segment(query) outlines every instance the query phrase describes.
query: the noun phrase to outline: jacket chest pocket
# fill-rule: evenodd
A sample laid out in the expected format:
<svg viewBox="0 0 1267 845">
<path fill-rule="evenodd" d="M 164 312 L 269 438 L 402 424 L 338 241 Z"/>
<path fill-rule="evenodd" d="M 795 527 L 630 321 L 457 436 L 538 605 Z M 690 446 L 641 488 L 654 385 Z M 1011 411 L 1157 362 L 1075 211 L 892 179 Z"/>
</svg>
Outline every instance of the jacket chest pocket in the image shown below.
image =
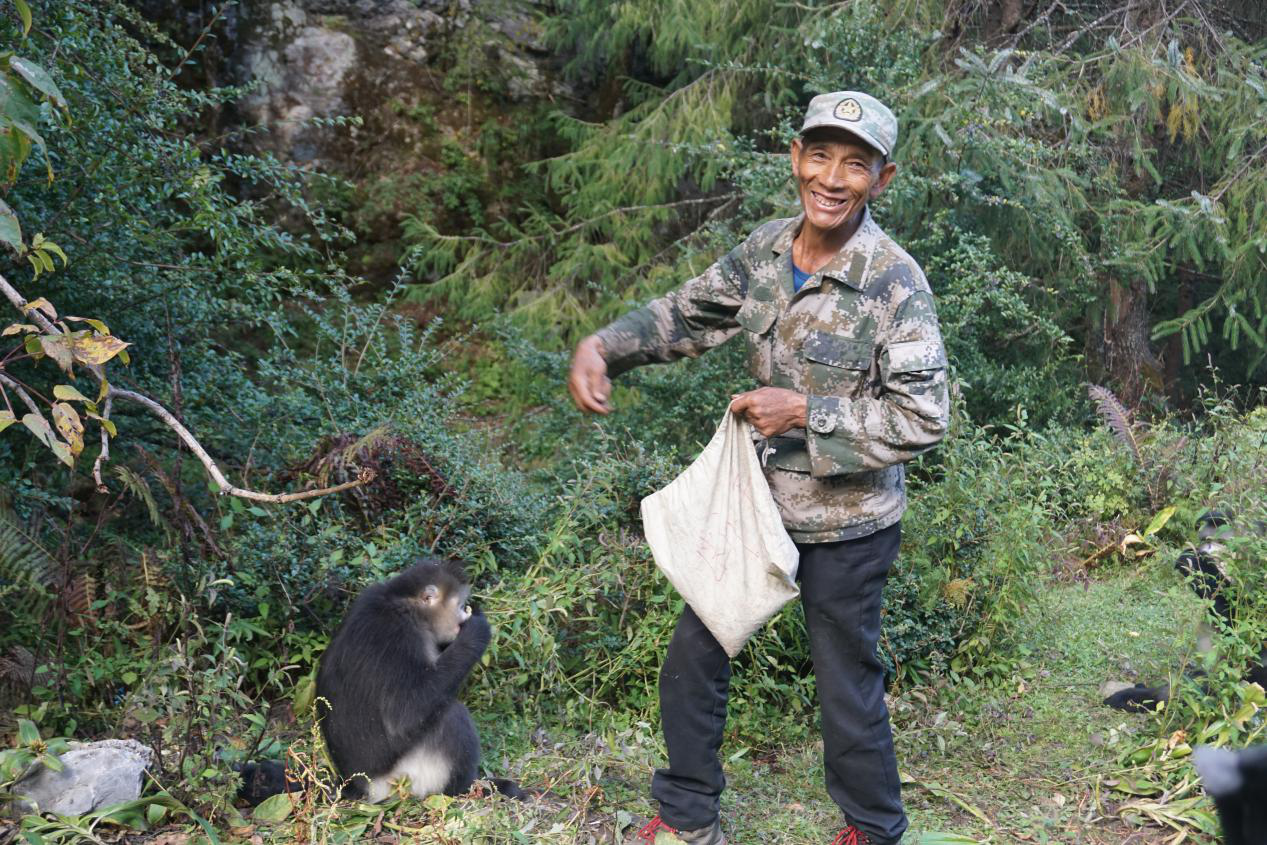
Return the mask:
<svg viewBox="0 0 1267 845">
<path fill-rule="evenodd" d="M 873 342 L 866 340 L 860 340 L 817 331 L 807 336 L 802 347 L 806 368 L 806 386 L 809 391 L 817 395 L 858 396 L 863 393 L 872 367 L 873 353 Z"/>
<path fill-rule="evenodd" d="M 764 290 L 753 290 L 745 300 L 736 315 L 736 320 L 743 329 L 747 348 L 748 368 L 751 375 L 764 385 L 770 382 L 772 370 L 772 360 L 773 334 L 770 330 L 778 318 L 778 304 L 771 298 L 766 298 L 760 294 L 770 295 Z"/>
</svg>

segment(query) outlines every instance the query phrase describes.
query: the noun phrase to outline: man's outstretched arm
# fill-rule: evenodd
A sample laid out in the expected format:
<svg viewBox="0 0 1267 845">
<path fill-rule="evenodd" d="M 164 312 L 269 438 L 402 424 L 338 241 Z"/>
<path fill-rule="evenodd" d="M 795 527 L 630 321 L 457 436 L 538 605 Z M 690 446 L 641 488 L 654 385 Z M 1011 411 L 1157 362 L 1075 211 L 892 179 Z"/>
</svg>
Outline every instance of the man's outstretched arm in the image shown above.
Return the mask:
<svg viewBox="0 0 1267 845">
<path fill-rule="evenodd" d="M 684 357 L 694 357 L 732 337 L 740 329 L 735 317 L 747 293 L 748 279 L 744 255 L 745 244 L 741 244 L 702 273 L 675 290 L 621 317 L 579 343 L 574 354 L 568 387 L 574 401 L 583 410 L 599 413 L 609 413 L 610 378 L 641 364 L 672 361 Z"/>
</svg>

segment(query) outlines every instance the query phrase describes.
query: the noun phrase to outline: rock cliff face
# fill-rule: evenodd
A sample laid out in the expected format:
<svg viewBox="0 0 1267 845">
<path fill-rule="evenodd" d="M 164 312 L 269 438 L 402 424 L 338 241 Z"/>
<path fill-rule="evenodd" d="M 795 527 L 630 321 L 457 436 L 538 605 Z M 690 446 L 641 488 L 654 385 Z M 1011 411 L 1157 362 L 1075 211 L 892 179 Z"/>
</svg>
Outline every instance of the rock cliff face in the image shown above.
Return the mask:
<svg viewBox="0 0 1267 845">
<path fill-rule="evenodd" d="M 335 201 L 359 239 L 351 249 L 353 271 L 384 282 L 396 274 L 402 253 L 401 221 L 413 214 L 450 229 L 503 213 L 496 198 L 481 188 L 510 182 L 548 133 L 536 131 L 545 108 L 575 111 L 581 99 L 559 80 L 562 61 L 548 50 L 541 21 L 549 0 L 246 0 L 216 11 L 222 4 L 203 0 L 130 0 L 172 37 L 181 51 L 197 42 L 195 58 L 183 67 L 180 82 L 188 87 L 241 86 L 229 105 L 204 114 L 201 131 L 252 152 L 270 153 L 283 161 L 343 177 L 355 190 Z M 509 179 L 485 180 L 480 174 L 497 171 L 513 174 Z"/>
<path fill-rule="evenodd" d="M 197 84 L 228 84 L 245 86 L 230 121 L 262 128 L 250 136 L 250 147 L 274 153 L 281 159 L 352 175 L 364 170 L 365 156 L 387 155 L 412 141 L 399 116 L 424 105 L 441 112 L 458 100 L 465 106 L 493 93 L 506 107 L 544 97 L 566 104 L 572 93 L 555 80 L 558 62 L 548 54 L 539 18 L 542 8 L 536 0 L 249 0 L 225 10 L 212 27 L 215 45 L 200 54 Z M 135 0 L 140 10 L 169 29 L 178 43 L 190 44 L 214 15 L 204 0 Z M 451 72 L 459 65 L 465 86 Z"/>
</svg>

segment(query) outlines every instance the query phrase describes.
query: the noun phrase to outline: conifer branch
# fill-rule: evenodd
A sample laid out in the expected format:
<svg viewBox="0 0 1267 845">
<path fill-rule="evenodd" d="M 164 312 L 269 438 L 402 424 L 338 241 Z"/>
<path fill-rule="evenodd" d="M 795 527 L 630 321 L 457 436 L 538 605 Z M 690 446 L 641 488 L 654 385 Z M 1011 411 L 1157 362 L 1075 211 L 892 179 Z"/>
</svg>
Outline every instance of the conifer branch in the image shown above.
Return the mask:
<svg viewBox="0 0 1267 845">
<path fill-rule="evenodd" d="M 738 192 L 712 196 L 688 199 L 670 202 L 627 206 L 612 209 L 562 229 L 525 236 L 513 241 L 500 241 L 485 235 L 439 235 L 440 239 L 455 242 L 475 242 L 503 249 L 509 249 L 524 243 L 534 242 L 546 239 L 553 239 L 566 236 L 606 218 L 620 214 L 651 210 L 658 210 L 717 202 L 725 202 L 739 197 Z"/>
</svg>

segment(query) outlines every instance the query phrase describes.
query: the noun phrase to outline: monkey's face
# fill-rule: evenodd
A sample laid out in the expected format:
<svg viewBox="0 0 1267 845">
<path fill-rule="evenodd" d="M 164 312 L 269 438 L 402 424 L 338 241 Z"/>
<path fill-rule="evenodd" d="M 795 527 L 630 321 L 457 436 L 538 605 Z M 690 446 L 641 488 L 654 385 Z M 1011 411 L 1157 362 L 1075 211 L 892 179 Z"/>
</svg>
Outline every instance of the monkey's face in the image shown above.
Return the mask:
<svg viewBox="0 0 1267 845">
<path fill-rule="evenodd" d="M 423 589 L 417 600 L 423 615 L 437 643 L 443 645 L 453 642 L 457 637 L 461 626 L 471 617 L 471 609 L 468 603 L 469 595 L 469 588 L 447 590 L 431 583 Z"/>
</svg>

